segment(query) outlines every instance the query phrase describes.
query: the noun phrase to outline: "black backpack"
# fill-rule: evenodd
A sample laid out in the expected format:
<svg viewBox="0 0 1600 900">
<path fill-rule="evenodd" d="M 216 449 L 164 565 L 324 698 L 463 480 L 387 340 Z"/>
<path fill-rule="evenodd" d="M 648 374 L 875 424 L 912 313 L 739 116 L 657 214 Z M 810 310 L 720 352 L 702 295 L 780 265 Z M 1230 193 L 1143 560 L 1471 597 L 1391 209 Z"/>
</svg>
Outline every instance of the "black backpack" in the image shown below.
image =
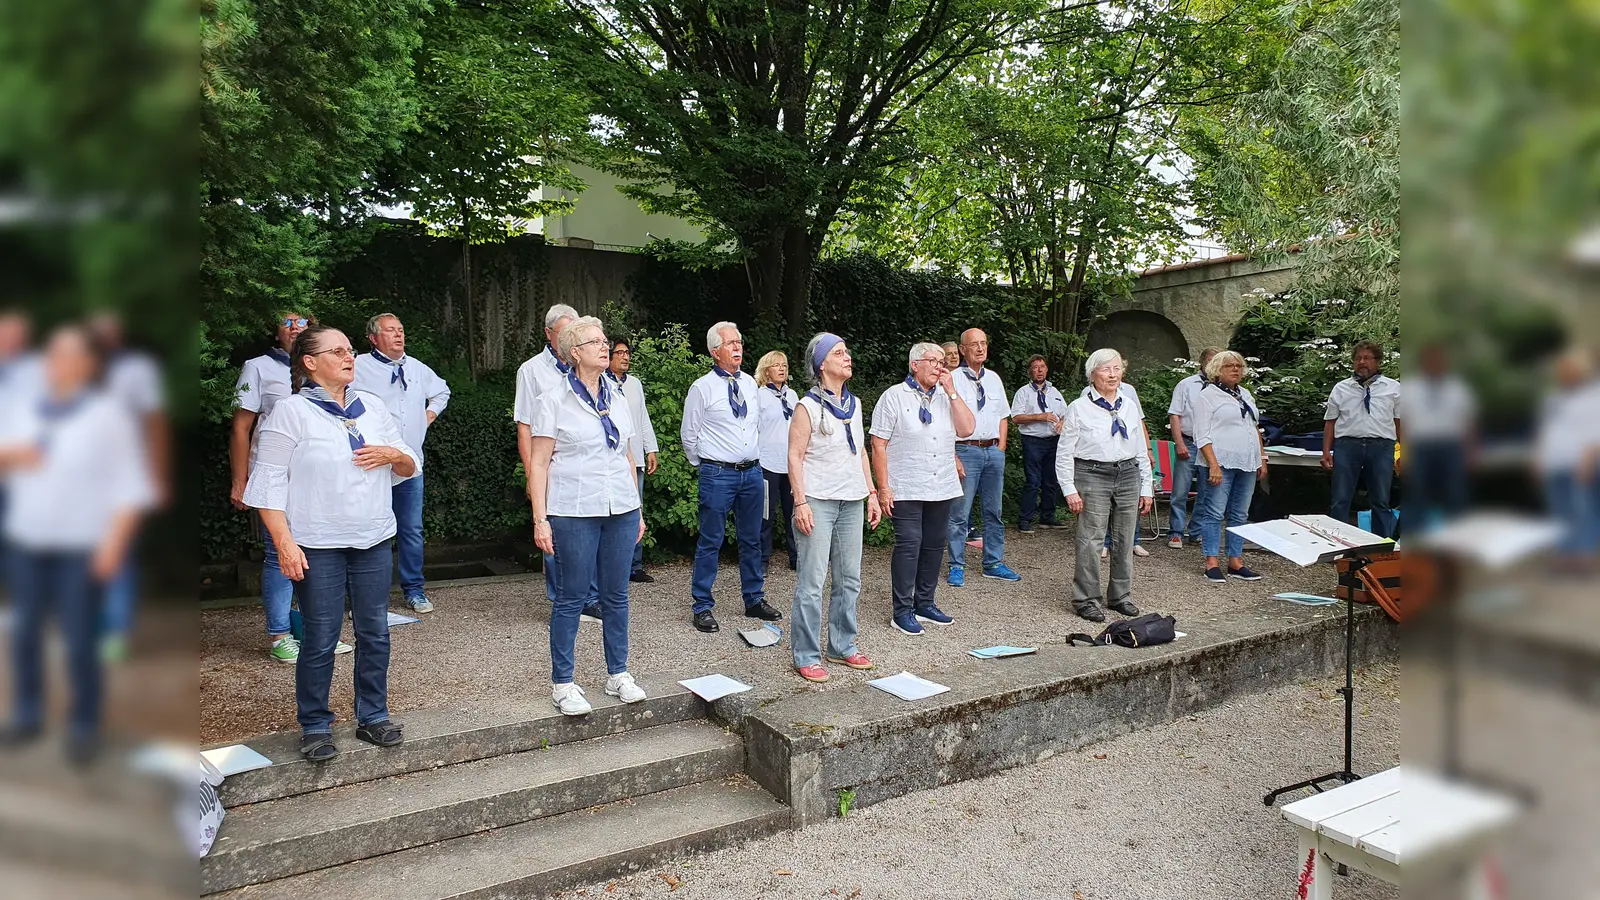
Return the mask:
<svg viewBox="0 0 1600 900">
<path fill-rule="evenodd" d="M 1066 639 L 1067 644 L 1085 643 L 1091 645 L 1115 645 L 1132 648 L 1156 645 L 1174 641 L 1176 632 L 1174 616 L 1149 613 L 1134 618 L 1115 621 L 1097 636 L 1080 633 L 1069 634 Z"/>
</svg>

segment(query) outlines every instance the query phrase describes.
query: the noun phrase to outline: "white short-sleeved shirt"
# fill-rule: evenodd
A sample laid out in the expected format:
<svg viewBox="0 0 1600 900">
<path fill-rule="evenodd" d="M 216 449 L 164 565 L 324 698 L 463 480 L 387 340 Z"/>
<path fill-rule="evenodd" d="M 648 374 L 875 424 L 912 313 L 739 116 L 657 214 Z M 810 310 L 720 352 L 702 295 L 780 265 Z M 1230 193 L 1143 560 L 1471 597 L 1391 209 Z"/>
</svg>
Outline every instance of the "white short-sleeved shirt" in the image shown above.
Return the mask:
<svg viewBox="0 0 1600 900">
<path fill-rule="evenodd" d="M 270 413 L 275 404 L 291 394 L 291 378 L 287 355 L 282 358 L 267 354 L 247 360 L 243 365 L 236 386 L 236 406 L 263 417 Z"/>
<path fill-rule="evenodd" d="M 889 486 L 895 500 L 920 501 L 943 501 L 962 495 L 963 489 L 956 471 L 954 452 L 956 437 L 951 409 L 952 400 L 937 386 L 927 405 L 933 421 L 924 425 L 919 415 L 922 403 L 917 391 L 903 382 L 886 390 L 876 404 L 872 417 L 871 435 L 887 441 L 886 456 Z"/>
<path fill-rule="evenodd" d="M 1196 373 L 1181 380 L 1175 385 L 1168 411 L 1169 416 L 1176 415 L 1180 417 L 1180 426 L 1182 434 L 1191 437 L 1195 436 L 1195 424 L 1193 418 L 1194 403 L 1199 393 L 1207 382 L 1202 374 Z"/>
<path fill-rule="evenodd" d="M 42 445 L 43 457 L 40 466 L 15 469 L 9 479 L 4 531 L 10 543 L 32 550 L 93 551 L 107 538 L 114 515 L 147 509 L 154 501 L 154 490 L 141 451 L 140 427 L 135 414 L 122 400 L 103 392 L 90 391 L 58 419 L 45 416 L 42 393 L 17 406 L 0 426 L 5 432 L 0 444 L 10 448 Z"/>
<path fill-rule="evenodd" d="M 123 350 L 114 354 L 108 363 L 105 374 L 106 392 L 121 401 L 137 416 L 162 411 L 166 405 L 163 377 L 158 365 L 152 357 L 142 352 L 133 350 Z"/>
<path fill-rule="evenodd" d="M 1586 454 L 1600 447 L 1600 402 L 1600 382 L 1593 382 L 1572 389 L 1558 390 L 1544 399 L 1540 410 L 1534 446 L 1534 455 L 1537 466 L 1544 472 L 1571 472 L 1580 467 Z"/>
<path fill-rule="evenodd" d="M 681 445 L 690 464 L 697 467 L 705 460 L 736 464 L 759 459 L 759 390 L 753 377 L 741 371 L 737 376 L 738 391 L 746 410 L 743 417 L 735 416 L 730 402 L 728 381 L 713 370 L 700 377 L 691 385 L 686 398 L 680 432 Z"/>
<path fill-rule="evenodd" d="M 864 499 L 869 491 L 862 465 L 863 454 L 867 452 L 866 438 L 862 425 L 862 406 L 858 398 L 849 421 L 839 419 L 825 409 L 810 393 L 798 401 L 810 417 L 811 433 L 803 463 L 805 482 L 806 499 L 856 501 Z M 846 429 L 855 442 L 856 453 L 851 452 L 846 434 Z"/>
<path fill-rule="evenodd" d="M 1035 415 L 1044 412 L 1054 413 L 1059 417 L 1064 417 L 1067 405 L 1062 393 L 1048 381 L 1044 382 L 1045 409 L 1041 411 L 1038 397 L 1039 391 L 1030 380 L 1017 390 L 1012 401 L 1010 413 L 1013 418 L 1025 415 Z M 1048 438 L 1057 436 L 1057 432 L 1053 426 L 1045 422 L 1029 422 L 1018 426 L 1020 433 L 1027 436 Z"/>
<path fill-rule="evenodd" d="M 1477 414 L 1477 404 L 1471 390 L 1463 380 L 1453 374 L 1434 379 L 1425 375 L 1408 379 L 1406 391 L 1400 405 L 1401 417 L 1404 422 L 1408 442 L 1413 443 L 1424 441 L 1461 441 L 1470 433 Z"/>
<path fill-rule="evenodd" d="M 1105 462 L 1117 462 L 1127 459 L 1137 459 L 1141 481 L 1141 496 L 1153 496 L 1152 468 L 1149 457 L 1148 437 L 1143 424 L 1143 412 L 1136 397 L 1119 392 L 1122 406 L 1118 413 L 1128 433 L 1127 439 L 1112 433 L 1112 413 L 1095 404 L 1091 398 L 1081 396 L 1070 404 L 1058 447 L 1056 464 L 1058 479 L 1064 496 L 1075 493 L 1075 460 L 1079 458 Z"/>
<path fill-rule="evenodd" d="M 1009 416 L 1010 408 L 1006 402 L 1003 384 L 998 374 L 994 370 L 986 368 L 979 377 L 968 366 L 962 366 L 952 374 L 952 381 L 957 392 L 974 414 L 976 422 L 973 434 L 961 440 L 980 441 L 993 440 L 999 437 L 1003 420 Z M 984 402 L 981 410 L 979 404 L 979 384 L 983 387 Z"/>
<path fill-rule="evenodd" d="M 563 384 L 566 376 L 559 369 L 553 350 L 548 346 L 525 362 L 518 368 L 514 401 L 514 421 L 526 425 L 531 425 L 535 402 L 547 391 Z"/>
<path fill-rule="evenodd" d="M 607 370 L 606 375 L 615 390 L 620 390 L 626 401 L 634 426 L 634 432 L 629 444 L 636 468 L 646 467 L 646 454 L 658 452 L 658 443 L 648 411 L 644 386 L 638 377 L 630 375 L 624 376 L 625 380 L 619 379 Z"/>
<path fill-rule="evenodd" d="M 248 507 L 284 511 L 293 540 L 302 547 L 367 549 L 396 535 L 396 523 L 391 504 L 391 487 L 413 476 L 397 476 L 389 465 L 365 471 L 354 463 L 345 421 L 325 411 L 300 394 L 281 400 L 257 428 L 261 451 L 249 478 L 243 498 Z M 371 394 L 355 392 L 364 409 L 354 422 L 366 444 L 396 447 L 422 466 L 418 454 L 405 444 L 384 401 Z M 286 445 L 281 455 L 276 445 Z"/>
<path fill-rule="evenodd" d="M 1370 410 L 1366 408 L 1365 397 L 1367 391 L 1353 376 L 1334 384 L 1325 407 L 1325 420 L 1335 420 L 1335 437 L 1375 438 L 1394 440 L 1397 436 L 1395 421 L 1399 414 L 1401 387 L 1400 382 L 1380 374 L 1374 377 L 1370 383 L 1371 399 Z"/>
<path fill-rule="evenodd" d="M 352 387 L 381 398 L 395 419 L 403 440 L 421 458 L 428 428 L 427 413 L 441 414 L 447 406 L 451 392 L 446 382 L 424 363 L 409 356 L 403 358 L 404 381 L 395 378 L 395 368 L 373 356 L 374 351 L 358 355 L 355 364 L 355 376 Z"/>
<path fill-rule="evenodd" d="M 1262 452 L 1258 429 L 1259 407 L 1248 389 L 1240 387 L 1240 396 L 1252 412 L 1241 415 L 1240 401 L 1221 388 L 1209 384 L 1197 394 L 1193 408 L 1196 449 L 1211 444 L 1219 465 L 1224 469 L 1255 471 L 1260 467 Z"/>
<path fill-rule="evenodd" d="M 599 414 L 577 395 L 569 382 L 563 382 L 561 389 L 546 392 L 535 405 L 531 432 L 533 436 L 553 438 L 555 443 L 548 473 L 546 492 L 546 513 L 550 516 L 579 517 L 603 517 L 627 512 L 641 507 L 633 467 L 628 458 L 629 443 L 635 429 L 625 401 L 613 392 L 608 413 L 620 436 L 616 449 L 608 447 Z"/>
<path fill-rule="evenodd" d="M 782 397 L 770 385 L 760 388 L 758 394 L 759 416 L 758 420 L 760 465 L 764 470 L 775 473 L 788 473 L 787 455 L 790 418 L 800 399 L 795 391 L 786 385 L 782 389 Z M 786 399 L 791 415 L 785 416 L 783 404 Z"/>
</svg>

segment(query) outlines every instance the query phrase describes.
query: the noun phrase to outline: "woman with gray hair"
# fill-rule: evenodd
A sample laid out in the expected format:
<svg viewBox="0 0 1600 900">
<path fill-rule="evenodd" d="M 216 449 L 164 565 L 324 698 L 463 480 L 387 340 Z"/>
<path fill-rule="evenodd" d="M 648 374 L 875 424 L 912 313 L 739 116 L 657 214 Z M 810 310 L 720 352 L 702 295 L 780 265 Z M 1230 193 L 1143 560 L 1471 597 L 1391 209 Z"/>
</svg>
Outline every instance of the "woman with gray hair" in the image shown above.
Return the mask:
<svg viewBox="0 0 1600 900">
<path fill-rule="evenodd" d="M 1207 582 L 1221 585 L 1230 577 L 1248 581 L 1259 580 L 1261 576 L 1243 564 L 1243 538 L 1229 531 L 1226 537 L 1228 569 L 1225 575 L 1217 559 L 1223 544 L 1223 528 L 1246 523 L 1256 480 L 1267 476 L 1267 457 L 1259 429 L 1259 409 L 1251 393 L 1241 385 L 1246 368 L 1243 356 L 1229 349 L 1216 353 L 1206 365 L 1207 382 L 1195 396 L 1192 409 L 1196 443 L 1208 473 L 1207 488 L 1195 517 L 1200 527 Z"/>
<path fill-rule="evenodd" d="M 540 396 L 533 407 L 528 485 L 536 546 L 555 560 L 558 595 L 551 614 L 549 640 L 552 668 L 552 702 L 563 715 L 584 715 L 592 709 L 581 688 L 574 683 L 574 655 L 580 615 L 593 585 L 597 587 L 608 676 L 603 691 L 629 704 L 647 698 L 628 671 L 628 592 L 633 550 L 644 531 L 630 442 L 634 429 L 626 401 L 601 377 L 609 362 L 610 344 L 597 317 L 579 317 L 559 332 L 557 348 L 571 367 L 562 384 Z"/>
<path fill-rule="evenodd" d="M 863 500 L 867 525 L 876 529 L 882 516 L 866 452 L 860 404 L 846 385 L 853 371 L 849 350 L 839 336 L 823 332 L 810 339 L 805 355 L 813 387 L 796 406 L 789 429 L 788 473 L 794 498 L 794 520 L 798 559 L 791 642 L 795 670 L 807 681 L 826 682 L 830 676 L 820 663 L 822 587 L 831 567 L 832 583 L 828 629 L 828 660 L 862 671 L 874 666 L 856 647 L 857 621 L 856 609 L 861 583 Z"/>
<path fill-rule="evenodd" d="M 1129 617 L 1140 614 L 1131 599 L 1133 541 L 1140 514 L 1149 511 L 1153 503 L 1153 480 L 1142 410 L 1136 396 L 1119 390 L 1125 362 L 1115 349 L 1097 349 L 1085 362 L 1085 374 L 1092 388 L 1069 405 L 1062 425 L 1056 463 L 1058 480 L 1070 511 L 1078 517 L 1076 532 L 1076 567 L 1073 596 L 1074 612 L 1092 622 L 1106 620 L 1098 601 L 1107 596 L 1106 607 Z M 1100 549 L 1109 531 L 1111 538 L 1109 587 L 1102 593 L 1100 581 Z"/>
</svg>

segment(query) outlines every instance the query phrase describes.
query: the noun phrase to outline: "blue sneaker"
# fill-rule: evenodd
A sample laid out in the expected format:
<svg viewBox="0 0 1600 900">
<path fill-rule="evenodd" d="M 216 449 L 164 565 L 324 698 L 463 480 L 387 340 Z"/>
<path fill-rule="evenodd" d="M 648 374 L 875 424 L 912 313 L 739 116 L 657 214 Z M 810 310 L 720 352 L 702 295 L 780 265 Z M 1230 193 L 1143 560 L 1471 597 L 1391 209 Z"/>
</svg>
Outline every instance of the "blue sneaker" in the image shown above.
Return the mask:
<svg viewBox="0 0 1600 900">
<path fill-rule="evenodd" d="M 983 569 L 983 577 L 995 578 L 1012 582 L 1017 582 L 1021 580 L 1021 576 L 1002 563 L 990 568 Z"/>
<path fill-rule="evenodd" d="M 931 603 L 917 609 L 915 613 L 915 619 L 919 622 L 927 624 L 946 625 L 953 624 L 953 618 L 945 614 L 935 605 Z"/>
<path fill-rule="evenodd" d="M 911 613 L 901 613 L 894 616 L 891 623 L 894 628 L 904 634 L 911 636 L 921 636 L 924 630 L 918 621 L 918 617 Z"/>
<path fill-rule="evenodd" d="M 964 567 L 956 566 L 952 566 L 949 571 L 947 582 L 951 587 L 960 587 L 964 586 Z"/>
</svg>

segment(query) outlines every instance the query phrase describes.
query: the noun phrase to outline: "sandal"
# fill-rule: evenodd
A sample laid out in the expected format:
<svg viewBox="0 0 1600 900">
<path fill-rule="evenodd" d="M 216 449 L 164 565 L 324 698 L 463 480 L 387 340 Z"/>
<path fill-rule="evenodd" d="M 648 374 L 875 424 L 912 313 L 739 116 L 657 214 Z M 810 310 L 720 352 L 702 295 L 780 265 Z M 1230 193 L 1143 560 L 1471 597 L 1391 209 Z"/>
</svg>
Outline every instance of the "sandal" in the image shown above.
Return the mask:
<svg viewBox="0 0 1600 900">
<path fill-rule="evenodd" d="M 392 747 L 402 743 L 402 726 L 394 723 L 386 719 L 381 721 L 358 727 L 356 735 L 359 739 L 380 747 Z"/>
<path fill-rule="evenodd" d="M 306 760 L 312 762 L 325 762 L 337 756 L 340 752 L 333 742 L 331 734 L 325 733 L 317 733 L 302 736 L 299 751 Z"/>
</svg>

